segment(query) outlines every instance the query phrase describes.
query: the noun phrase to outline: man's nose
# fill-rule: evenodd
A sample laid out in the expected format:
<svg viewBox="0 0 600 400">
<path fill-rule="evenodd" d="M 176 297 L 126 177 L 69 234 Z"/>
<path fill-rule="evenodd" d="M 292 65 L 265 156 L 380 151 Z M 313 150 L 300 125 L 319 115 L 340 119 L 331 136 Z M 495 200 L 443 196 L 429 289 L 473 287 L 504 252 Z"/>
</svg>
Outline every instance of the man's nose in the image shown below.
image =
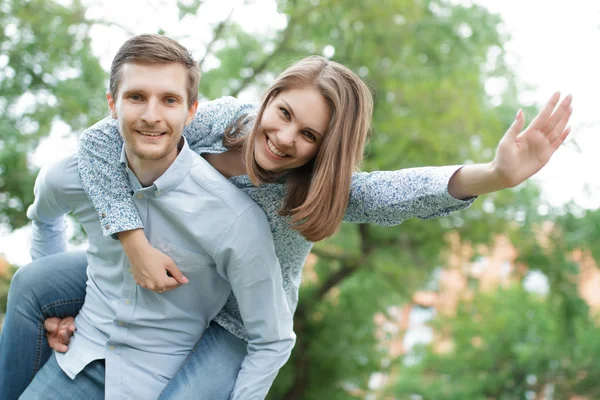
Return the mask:
<svg viewBox="0 0 600 400">
<path fill-rule="evenodd" d="M 162 117 L 161 116 L 161 111 L 159 102 L 155 100 L 149 100 L 143 113 L 141 119 L 149 125 L 153 125 L 161 121 Z"/>
</svg>

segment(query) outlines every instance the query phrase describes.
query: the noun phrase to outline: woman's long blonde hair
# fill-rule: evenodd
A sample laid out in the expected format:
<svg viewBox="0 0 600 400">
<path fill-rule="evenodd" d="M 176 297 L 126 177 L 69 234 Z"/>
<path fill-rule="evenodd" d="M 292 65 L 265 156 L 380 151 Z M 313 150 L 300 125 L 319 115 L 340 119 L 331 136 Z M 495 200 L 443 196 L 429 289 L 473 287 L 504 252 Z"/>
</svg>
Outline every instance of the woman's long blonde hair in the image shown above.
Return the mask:
<svg viewBox="0 0 600 400">
<path fill-rule="evenodd" d="M 349 69 L 340 64 L 319 56 L 310 56 L 292 65 L 279 75 L 266 93 L 251 131 L 247 134 L 243 134 L 243 116 L 235 126 L 229 128 L 225 135 L 225 145 L 230 148 L 241 148 L 248 175 L 253 184 L 258 185 L 274 181 L 281 175 L 262 169 L 257 163 L 255 157 L 255 138 L 261 128 L 260 121 L 269 102 L 281 92 L 294 88 L 314 87 L 320 92 L 330 108 L 331 118 L 322 143 L 315 158 L 304 166 L 286 171 L 287 193 L 280 215 L 290 216 L 292 226 L 308 240 L 313 242 L 325 239 L 335 233 L 342 221 L 349 199 L 352 174 L 359 166 L 363 156 L 364 147 L 369 133 L 373 104 L 371 93 L 365 83 Z"/>
</svg>

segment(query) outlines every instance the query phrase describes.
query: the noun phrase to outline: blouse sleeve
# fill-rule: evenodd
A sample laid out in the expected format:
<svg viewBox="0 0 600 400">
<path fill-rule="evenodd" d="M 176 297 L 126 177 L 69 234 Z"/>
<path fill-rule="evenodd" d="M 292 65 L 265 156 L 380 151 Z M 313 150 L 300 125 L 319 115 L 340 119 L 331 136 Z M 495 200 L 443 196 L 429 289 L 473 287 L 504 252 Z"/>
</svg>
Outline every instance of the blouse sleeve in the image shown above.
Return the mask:
<svg viewBox="0 0 600 400">
<path fill-rule="evenodd" d="M 366 173 L 355 173 L 352 180 L 350 198 L 344 221 L 359 223 L 374 223 L 386 226 L 397 225 L 410 218 L 415 217 L 426 219 L 449 215 L 451 212 L 467 208 L 472 204 L 476 197 L 461 200 L 453 198 L 448 192 L 448 184 L 451 177 L 462 166 L 446 166 L 442 167 L 429 167 L 405 169 L 394 171 L 381 171 Z"/>
<path fill-rule="evenodd" d="M 108 117 L 83 132 L 80 138 L 78 157 L 78 167 L 81 180 L 84 188 L 99 215 L 104 235 L 111 235 L 124 231 L 143 228 L 143 226 L 131 197 L 131 186 L 124 169 L 120 164 L 120 159 L 123 143 L 117 121 Z"/>
<path fill-rule="evenodd" d="M 190 125 L 185 128 L 184 134 L 191 149 L 198 153 L 207 152 L 219 152 L 224 151 L 223 142 L 224 133 L 228 127 L 233 126 L 242 115 L 248 115 L 247 123 L 252 125 L 257 108 L 257 103 L 244 103 L 233 97 L 227 96 L 200 105 L 194 119 Z"/>
<path fill-rule="evenodd" d="M 124 169 L 119 165 L 123 143 L 117 121 L 108 117 L 83 132 L 80 138 L 78 157 L 79 172 L 83 186 L 98 213 L 104 234 L 106 236 L 129 230 L 144 228 L 131 197 L 131 186 Z M 232 97 L 225 97 L 200 105 L 193 121 L 184 131 L 189 146 L 198 153 L 206 151 L 220 152 L 225 150 L 222 144 L 224 131 L 242 115 L 252 115 L 257 106 L 252 103 L 243 103 Z"/>
</svg>

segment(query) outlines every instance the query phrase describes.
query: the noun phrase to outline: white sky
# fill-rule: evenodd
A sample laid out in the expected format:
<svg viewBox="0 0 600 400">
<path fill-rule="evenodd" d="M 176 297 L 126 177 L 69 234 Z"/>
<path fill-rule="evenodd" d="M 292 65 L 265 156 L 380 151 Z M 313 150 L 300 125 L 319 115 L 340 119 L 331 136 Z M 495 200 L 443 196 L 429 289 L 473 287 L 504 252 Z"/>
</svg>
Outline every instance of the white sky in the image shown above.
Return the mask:
<svg viewBox="0 0 600 400">
<path fill-rule="evenodd" d="M 574 95 L 573 133 L 567 144 L 557 152 L 550 164 L 536 176 L 542 185 L 544 198 L 553 206 L 574 199 L 581 205 L 592 208 L 600 206 L 600 181 L 595 177 L 600 168 L 600 158 L 595 154 L 600 142 L 597 135 L 600 128 L 597 95 L 600 91 L 600 58 L 597 54 L 600 47 L 600 3 L 595 0 L 546 1 L 540 0 L 456 0 L 457 2 L 482 4 L 492 11 L 500 14 L 504 22 L 504 29 L 513 37 L 506 47 L 510 55 L 511 64 L 522 81 L 535 87 L 532 92 L 523 94 L 522 101 L 541 104 L 556 90 Z M 126 28 L 129 32 L 116 26 L 94 28 L 91 33 L 93 48 L 107 71 L 113 55 L 130 33 L 154 32 L 159 28 L 164 29 L 168 35 L 179 40 L 197 55 L 202 55 L 204 46 L 210 38 L 211 24 L 225 18 L 233 7 L 238 7 L 232 17 L 253 32 L 269 33 L 285 25 L 285 18 L 277 13 L 274 0 L 261 0 L 247 1 L 251 6 L 243 6 L 243 0 L 207 0 L 200 17 L 188 18 L 182 22 L 178 21 L 175 2 L 167 0 L 105 0 L 101 2 L 86 0 L 89 5 L 88 17 L 110 20 Z M 65 126 L 57 126 L 48 139 L 42 142 L 32 157 L 32 162 L 41 166 L 75 150 L 77 139 L 65 136 Z M 0 253 L 5 255 L 11 263 L 22 265 L 29 262 L 29 228 L 24 228 L 10 234 L 1 230 Z M 575 139 L 581 151 L 576 152 Z M 585 194 L 586 186 L 592 195 Z"/>
</svg>

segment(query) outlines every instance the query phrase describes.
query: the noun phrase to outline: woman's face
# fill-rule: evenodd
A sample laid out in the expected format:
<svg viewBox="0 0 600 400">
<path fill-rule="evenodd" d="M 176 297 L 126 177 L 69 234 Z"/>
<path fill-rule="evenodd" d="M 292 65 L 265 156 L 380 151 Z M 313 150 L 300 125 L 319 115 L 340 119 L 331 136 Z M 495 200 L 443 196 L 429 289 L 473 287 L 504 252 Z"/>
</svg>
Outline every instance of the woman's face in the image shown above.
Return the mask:
<svg viewBox="0 0 600 400">
<path fill-rule="evenodd" d="M 255 138 L 255 159 L 260 167 L 270 172 L 282 172 L 286 170 L 303 166 L 315 157 L 321 145 L 329 125 L 331 114 L 329 107 L 320 92 L 314 86 L 282 91 L 269 101 L 260 122 L 259 131 Z"/>
</svg>

